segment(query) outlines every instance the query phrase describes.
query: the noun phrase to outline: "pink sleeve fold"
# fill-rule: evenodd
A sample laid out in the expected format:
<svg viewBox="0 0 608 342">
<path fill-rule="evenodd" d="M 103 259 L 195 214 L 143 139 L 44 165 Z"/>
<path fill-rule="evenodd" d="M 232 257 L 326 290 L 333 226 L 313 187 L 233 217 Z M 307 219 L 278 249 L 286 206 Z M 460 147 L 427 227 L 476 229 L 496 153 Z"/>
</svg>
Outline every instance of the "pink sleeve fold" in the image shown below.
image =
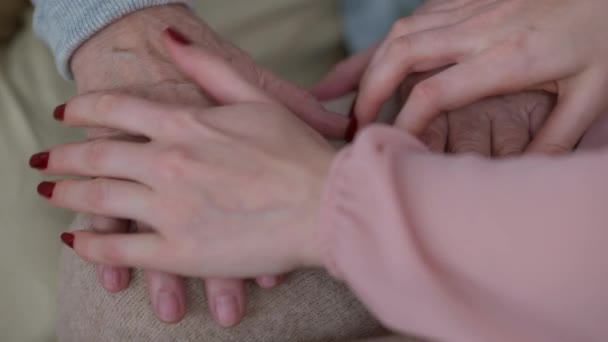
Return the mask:
<svg viewBox="0 0 608 342">
<path fill-rule="evenodd" d="M 345 281 L 378 318 L 395 331 L 443 341 L 577 341 L 608 341 L 608 149 L 579 153 L 564 157 L 532 156 L 502 161 L 492 161 L 472 156 L 451 157 L 432 154 L 415 139 L 393 128 L 375 126 L 365 130 L 353 146 L 341 151 L 332 168 L 324 196 L 320 222 L 328 269 L 337 277 Z"/>
</svg>

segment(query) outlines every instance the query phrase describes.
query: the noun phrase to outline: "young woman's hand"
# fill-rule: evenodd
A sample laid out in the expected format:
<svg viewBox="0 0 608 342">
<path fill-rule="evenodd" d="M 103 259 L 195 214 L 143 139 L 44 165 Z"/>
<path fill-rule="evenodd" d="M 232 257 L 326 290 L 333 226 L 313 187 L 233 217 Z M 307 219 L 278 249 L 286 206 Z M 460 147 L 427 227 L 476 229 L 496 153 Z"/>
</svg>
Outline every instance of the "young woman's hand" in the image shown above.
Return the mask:
<svg viewBox="0 0 608 342">
<path fill-rule="evenodd" d="M 270 95 L 320 132 L 329 136 L 343 138 L 348 122 L 344 116 L 328 112 L 306 91 L 289 82 L 283 80 L 256 63 L 253 58 L 214 31 L 191 11 L 179 5 L 149 7 L 129 14 L 98 32 L 77 49 L 71 59 L 71 68 L 80 94 L 110 90 L 121 93 L 140 96 L 157 102 L 183 104 L 205 107 L 214 105 L 210 98 L 174 64 L 162 40 L 162 33 L 169 25 L 191 42 L 230 61 L 232 66 L 250 82 L 259 85 Z M 163 322 L 176 323 L 182 320 L 189 304 L 184 278 L 145 269 L 144 276 L 152 309 Z M 204 291 L 210 312 L 217 323 L 224 327 L 235 326 L 245 316 L 247 308 L 247 285 L 245 281 L 234 279 L 203 279 Z M 112 292 L 122 291 L 130 285 L 131 273 L 129 269 L 97 265 L 97 275 L 103 287 Z M 90 219 L 90 228 L 103 233 L 141 232 L 149 229 L 143 224 L 94 215 Z M 104 137 L 129 138 L 124 132 L 117 132 L 105 129 L 92 129 L 87 131 L 92 139 Z M 281 277 L 263 276 L 257 279 L 257 284 L 267 290 L 281 284 Z"/>
<path fill-rule="evenodd" d="M 191 276 L 246 277 L 281 273 L 302 266 L 319 265 L 316 238 L 316 222 L 326 175 L 336 152 L 323 137 L 256 86 L 246 81 L 223 60 L 194 47 L 166 42 L 179 66 L 218 102 L 224 106 L 208 109 L 155 103 L 144 99 L 109 93 L 95 93 L 78 97 L 68 103 L 63 120 L 69 126 L 106 127 L 132 133 L 146 138 L 146 142 L 99 140 L 56 147 L 50 150 L 46 174 L 94 177 L 93 180 L 68 180 L 42 183 L 39 190 L 52 205 L 80 212 L 130 219 L 150 225 L 154 232 L 135 234 L 100 234 L 92 232 L 77 232 L 73 235 L 64 235 L 64 240 L 72 242 L 77 253 L 88 261 L 116 266 L 133 266 Z"/>
<path fill-rule="evenodd" d="M 603 94 L 608 82 L 608 44 L 604 37 L 608 24 L 604 17 L 608 9 L 608 2 L 601 0 L 577 1 L 555 0 L 500 0 L 496 1 L 474 0 L 456 0 L 452 1 L 432 1 L 419 12 L 396 23 L 388 37 L 377 49 L 359 85 L 360 92 L 355 110 L 361 126 L 371 122 L 384 102 L 393 95 L 400 84 L 409 74 L 447 67 L 441 72 L 417 85 L 403 109 L 396 124 L 419 136 L 441 112 L 459 109 L 486 97 L 528 90 L 544 90 L 558 94 L 558 104 L 528 149 L 537 152 L 565 152 L 574 147 L 589 126 L 607 106 L 608 98 Z"/>
<path fill-rule="evenodd" d="M 515 94 L 488 97 L 459 109 L 448 111 L 434 120 L 419 137 L 432 151 L 444 153 L 475 153 L 490 157 L 508 157 L 524 153 L 555 106 L 555 96 L 543 91 L 526 91 Z M 360 79 L 367 67 L 368 60 L 374 50 L 370 50 L 354 56 L 337 65 L 313 90 L 316 97 L 325 100 L 335 99 L 357 90 Z M 412 74 L 403 81 L 398 92 L 399 103 L 405 103 L 416 85 L 441 71 L 436 70 L 429 72 Z"/>
</svg>

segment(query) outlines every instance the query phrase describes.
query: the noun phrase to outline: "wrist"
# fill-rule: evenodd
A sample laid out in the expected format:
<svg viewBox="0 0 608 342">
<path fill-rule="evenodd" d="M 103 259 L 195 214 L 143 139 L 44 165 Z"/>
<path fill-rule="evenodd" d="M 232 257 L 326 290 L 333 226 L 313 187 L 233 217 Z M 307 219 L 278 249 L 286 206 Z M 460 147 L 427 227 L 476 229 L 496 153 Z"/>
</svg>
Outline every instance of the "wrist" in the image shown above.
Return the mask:
<svg viewBox="0 0 608 342">
<path fill-rule="evenodd" d="M 328 191 L 330 170 L 337 155 L 337 151 L 329 146 L 319 159 L 315 178 L 314 185 L 310 187 L 312 196 L 311 197 L 310 203 L 307 207 L 311 208 L 307 216 L 310 217 L 306 229 L 303 229 L 303 236 L 299 237 L 300 250 L 299 257 L 301 265 L 305 267 L 323 267 L 325 263 L 325 243 L 321 228 L 328 223 L 323 221 L 321 210 L 326 192 Z"/>
</svg>

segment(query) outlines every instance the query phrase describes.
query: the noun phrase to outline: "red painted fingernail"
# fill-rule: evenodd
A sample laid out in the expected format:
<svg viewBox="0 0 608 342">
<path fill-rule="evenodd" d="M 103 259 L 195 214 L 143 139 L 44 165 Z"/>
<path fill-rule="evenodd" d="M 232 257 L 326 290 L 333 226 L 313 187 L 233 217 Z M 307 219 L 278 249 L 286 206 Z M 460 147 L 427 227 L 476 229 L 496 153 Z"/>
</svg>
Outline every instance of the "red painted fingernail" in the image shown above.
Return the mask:
<svg viewBox="0 0 608 342">
<path fill-rule="evenodd" d="M 191 43 L 193 42 L 184 35 L 175 29 L 171 27 L 169 27 L 165 30 L 169 37 L 177 43 L 181 45 L 185 45 L 185 46 L 193 44 Z"/>
<path fill-rule="evenodd" d="M 353 101 L 351 108 L 349 112 L 348 117 L 351 118 L 355 116 L 355 111 L 358 98 L 357 96 L 356 96 Z"/>
<path fill-rule="evenodd" d="M 67 105 L 65 104 L 63 104 L 56 107 L 53 113 L 53 117 L 57 120 L 59 121 L 63 121 L 65 116 L 65 113 Z"/>
<path fill-rule="evenodd" d="M 349 143 L 353 141 L 358 130 L 358 121 L 356 116 L 352 116 L 350 120 L 349 124 L 346 130 L 345 136 L 345 140 Z"/>
<path fill-rule="evenodd" d="M 62 234 L 61 235 L 61 241 L 67 246 L 73 249 L 74 248 L 75 236 L 74 234 L 68 233 L 64 233 Z"/>
<path fill-rule="evenodd" d="M 42 196 L 48 199 L 52 198 L 56 183 L 52 182 L 43 182 L 39 184 L 37 188 L 37 192 Z"/>
<path fill-rule="evenodd" d="M 50 155 L 49 152 L 43 152 L 35 154 L 30 158 L 29 163 L 30 167 L 35 169 L 42 170 L 46 169 L 48 166 L 49 159 Z"/>
</svg>

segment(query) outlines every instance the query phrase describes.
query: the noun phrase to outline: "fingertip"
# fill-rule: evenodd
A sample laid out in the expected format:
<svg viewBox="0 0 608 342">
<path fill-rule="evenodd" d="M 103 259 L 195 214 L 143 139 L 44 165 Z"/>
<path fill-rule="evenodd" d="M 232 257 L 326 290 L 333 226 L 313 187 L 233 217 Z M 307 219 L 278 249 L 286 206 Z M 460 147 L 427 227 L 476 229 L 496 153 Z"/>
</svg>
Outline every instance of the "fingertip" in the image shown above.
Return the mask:
<svg viewBox="0 0 608 342">
<path fill-rule="evenodd" d="M 539 140 L 535 139 L 526 149 L 526 154 L 532 154 L 555 155 L 561 155 L 572 152 L 575 144 L 566 144 L 562 142 L 551 142 Z"/>
<path fill-rule="evenodd" d="M 161 291 L 157 296 L 156 302 L 157 302 L 155 310 L 158 318 L 163 322 L 169 324 L 176 324 L 183 320 L 185 316 L 186 312 L 185 305 L 183 305 L 177 293 L 172 291 Z"/>
<path fill-rule="evenodd" d="M 347 95 L 357 90 L 358 86 L 358 82 L 350 80 L 344 80 L 335 75 L 328 75 L 328 76 L 312 87 L 308 92 L 319 101 L 330 101 L 338 99 Z"/>
<path fill-rule="evenodd" d="M 163 42 L 173 60 L 183 71 L 188 71 L 184 69 L 183 63 L 186 61 L 183 59 L 188 57 L 188 52 L 193 44 L 191 40 L 182 33 L 176 29 L 172 27 L 167 27 L 164 31 L 162 36 L 163 38 Z"/>
<path fill-rule="evenodd" d="M 71 233 L 62 233 L 60 237 L 61 241 L 68 247 L 72 249 L 74 249 L 75 237 L 75 235 Z"/>
<path fill-rule="evenodd" d="M 261 288 L 266 289 L 271 289 L 275 288 L 280 285 L 282 281 L 282 277 L 280 276 L 264 276 L 256 278 L 256 282 Z"/>
<path fill-rule="evenodd" d="M 96 246 L 100 243 L 96 242 L 98 233 L 82 230 L 84 231 L 74 231 L 70 233 L 64 233 L 64 235 L 68 236 L 67 234 L 73 235 L 73 246 L 72 248 L 77 255 L 85 261 L 95 264 L 106 264 L 101 256 L 97 253 L 97 249 L 101 246 Z M 62 239 L 63 241 L 63 234 Z"/>
<path fill-rule="evenodd" d="M 157 271 L 146 270 L 146 281 L 149 294 L 153 307 L 155 313 L 159 320 L 168 324 L 175 324 L 179 322 L 185 317 L 187 309 L 186 306 L 186 287 L 184 278 L 178 276 Z"/>
<path fill-rule="evenodd" d="M 367 123 L 365 119 L 366 115 L 364 114 L 365 112 L 365 105 L 362 101 L 362 97 L 365 97 L 364 96 L 360 91 L 355 98 L 353 105 L 349 113 L 349 119 L 356 118 L 358 124 L 360 125 L 364 125 Z"/>
<path fill-rule="evenodd" d="M 61 104 L 54 109 L 53 114 L 54 119 L 58 121 L 64 121 L 67 104 Z"/>
<path fill-rule="evenodd" d="M 88 241 L 88 232 L 84 231 L 74 231 L 70 232 L 62 233 L 60 237 L 62 242 L 68 247 L 74 250 L 78 255 L 82 256 L 80 252 L 83 250 L 83 246 L 87 245 Z"/>
<path fill-rule="evenodd" d="M 129 269 L 125 268 L 119 268 L 110 266 L 102 265 L 97 265 L 96 270 L 97 276 L 100 283 L 108 292 L 113 293 L 117 293 L 126 289 L 127 289 L 130 281 L 130 273 Z"/>
<path fill-rule="evenodd" d="M 170 26 L 165 29 L 164 32 L 170 42 L 178 46 L 187 46 L 192 45 L 192 40 L 191 40 L 184 34 L 175 28 Z"/>
<path fill-rule="evenodd" d="M 90 243 L 90 238 L 93 234 L 87 231 L 74 231 L 72 232 L 67 232 L 61 234 L 60 238 L 64 245 L 73 250 L 76 255 L 83 260 L 90 263 L 97 264 L 102 264 L 95 259 L 94 255 L 91 255 L 91 248 L 89 247 Z"/>
<path fill-rule="evenodd" d="M 431 125 L 431 123 L 435 118 L 435 116 L 429 116 L 430 118 L 428 120 L 426 115 L 415 115 L 411 108 L 412 106 L 409 100 L 404 107 L 398 115 L 395 124 L 395 126 L 416 137 L 422 136 L 427 128 Z"/>
<path fill-rule="evenodd" d="M 333 96 L 332 89 L 321 81 L 321 82 L 309 89 L 308 92 L 318 101 L 330 101 L 340 96 Z"/>
<path fill-rule="evenodd" d="M 247 295 L 245 282 L 241 280 L 225 279 L 208 279 L 205 286 L 207 298 L 210 304 L 210 310 L 215 322 L 220 326 L 226 328 L 230 328 L 239 324 L 246 315 Z"/>
</svg>

